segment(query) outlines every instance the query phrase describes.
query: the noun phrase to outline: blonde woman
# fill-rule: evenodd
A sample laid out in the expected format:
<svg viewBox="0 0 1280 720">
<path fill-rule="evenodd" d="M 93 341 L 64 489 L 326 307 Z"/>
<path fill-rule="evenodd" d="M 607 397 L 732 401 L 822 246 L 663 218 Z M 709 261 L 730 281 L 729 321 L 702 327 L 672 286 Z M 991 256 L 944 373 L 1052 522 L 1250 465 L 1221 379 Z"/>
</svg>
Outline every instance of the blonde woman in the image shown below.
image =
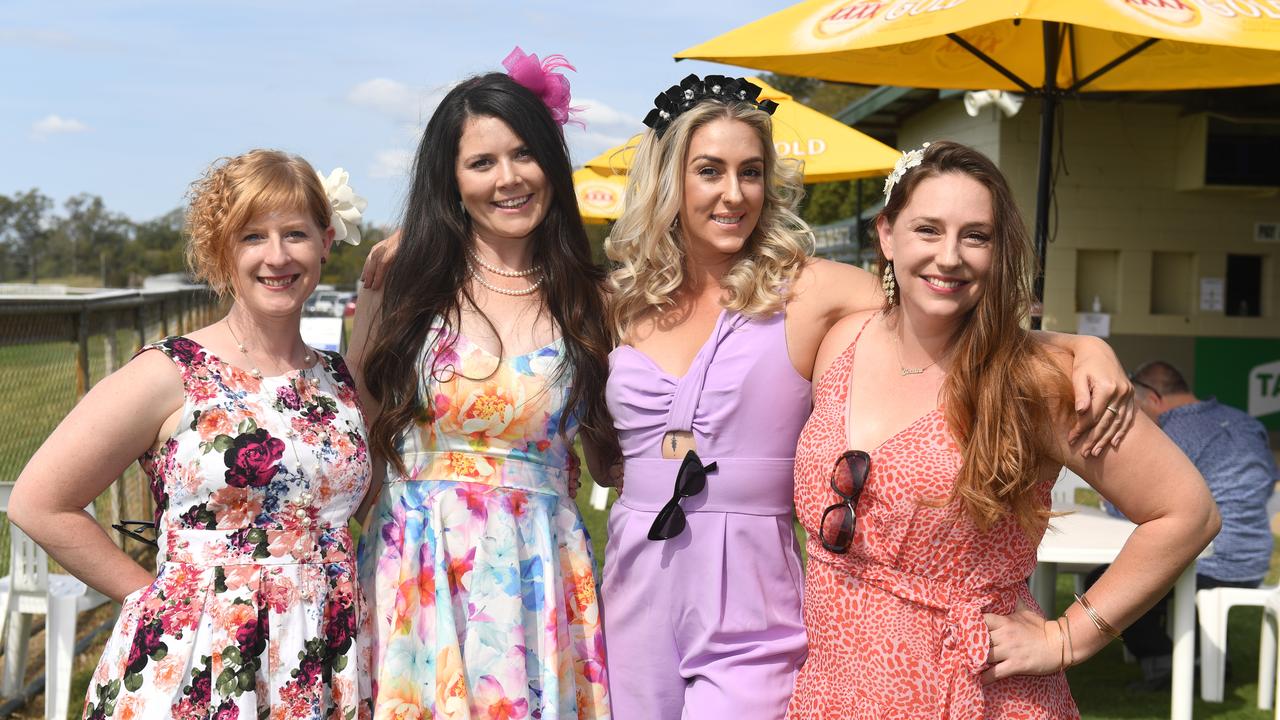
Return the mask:
<svg viewBox="0 0 1280 720">
<path fill-rule="evenodd" d="M 621 343 L 611 354 L 607 397 L 624 455 L 624 490 L 610 513 L 603 596 L 615 718 L 622 720 L 731 717 L 782 718 L 807 646 L 800 608 L 801 568 L 792 523 L 792 470 L 797 438 L 810 412 L 810 379 L 821 338 L 842 316 L 883 304 L 879 281 L 861 269 L 810 257 L 811 235 L 794 210 L 802 194 L 799 171 L 775 156 L 771 132 L 772 103 L 756 100 L 760 89 L 738 78 L 691 76 L 659 97 L 631 170 L 625 208 L 605 247 L 617 267 L 612 274 L 611 321 Z M 1101 343 L 1053 337 L 1054 341 L 1088 351 L 1099 371 L 1077 370 L 1082 426 L 1098 419 L 1084 446 L 1091 451 L 1119 438 L 1133 417 L 1129 386 L 1112 354 Z M 1121 412 L 1105 413 L 1108 402 Z"/>
<path fill-rule="evenodd" d="M 336 238 L 352 232 L 337 210 L 358 221 L 359 213 L 344 183 L 331 201 L 316 171 L 303 159 L 277 151 L 257 150 L 215 164 L 192 188 L 187 220 L 188 256 L 194 274 L 234 301 L 226 317 L 210 326 L 148 345 L 129 363 L 94 387 L 30 460 L 13 491 L 9 517 L 71 572 L 123 606 L 89 687 L 84 718 L 370 717 L 366 665 L 354 643 L 360 607 L 354 564 L 356 552 L 346 525 L 369 484 L 370 465 L 356 389 L 341 356 L 308 348 L 299 334 L 301 313 Z M 148 476 L 156 504 L 158 572 L 152 573 L 116 546 L 84 509 L 136 459 Z"/>
</svg>

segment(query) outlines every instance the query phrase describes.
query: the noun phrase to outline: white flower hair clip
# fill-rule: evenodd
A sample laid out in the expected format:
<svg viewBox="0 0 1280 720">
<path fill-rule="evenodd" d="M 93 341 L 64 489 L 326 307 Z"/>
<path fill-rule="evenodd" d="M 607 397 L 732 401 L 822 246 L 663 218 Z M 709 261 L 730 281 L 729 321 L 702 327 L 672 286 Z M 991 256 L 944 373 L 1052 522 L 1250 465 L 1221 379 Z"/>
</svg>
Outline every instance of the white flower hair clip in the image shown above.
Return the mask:
<svg viewBox="0 0 1280 720">
<path fill-rule="evenodd" d="M 334 239 L 358 246 L 361 240 L 359 225 L 363 212 L 367 206 L 367 200 L 355 194 L 348 184 L 349 173 L 339 166 L 327 177 L 316 171 L 331 205 L 332 211 L 329 224 L 334 230 Z"/>
<path fill-rule="evenodd" d="M 904 152 L 895 164 L 893 171 L 889 174 L 885 181 L 883 192 L 887 203 L 894 185 L 911 169 L 922 163 L 925 149 L 931 145 L 926 141 L 920 148 Z"/>
</svg>

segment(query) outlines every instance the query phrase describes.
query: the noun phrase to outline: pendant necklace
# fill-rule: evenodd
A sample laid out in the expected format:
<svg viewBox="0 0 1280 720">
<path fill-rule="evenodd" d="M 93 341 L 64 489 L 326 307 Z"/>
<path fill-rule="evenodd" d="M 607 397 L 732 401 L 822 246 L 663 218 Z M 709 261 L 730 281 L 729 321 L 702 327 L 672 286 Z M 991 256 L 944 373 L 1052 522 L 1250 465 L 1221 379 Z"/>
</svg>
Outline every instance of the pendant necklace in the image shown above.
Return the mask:
<svg viewBox="0 0 1280 720">
<path fill-rule="evenodd" d="M 229 319 L 229 315 L 223 319 L 243 359 L 250 369 L 249 371 L 252 376 L 257 379 L 262 379 L 263 374 L 250 357 L 246 347 L 239 339 L 231 325 Z M 306 350 L 304 356 L 304 361 L 307 367 L 301 371 L 306 374 L 313 362 L 314 357 L 309 346 L 306 346 Z"/>
<path fill-rule="evenodd" d="M 901 343 L 897 332 L 892 332 L 895 348 L 901 376 L 917 375 L 922 374 L 928 369 L 936 364 L 937 360 L 931 362 L 924 366 L 918 368 L 908 367 L 904 364 L 901 348 Z"/>
</svg>

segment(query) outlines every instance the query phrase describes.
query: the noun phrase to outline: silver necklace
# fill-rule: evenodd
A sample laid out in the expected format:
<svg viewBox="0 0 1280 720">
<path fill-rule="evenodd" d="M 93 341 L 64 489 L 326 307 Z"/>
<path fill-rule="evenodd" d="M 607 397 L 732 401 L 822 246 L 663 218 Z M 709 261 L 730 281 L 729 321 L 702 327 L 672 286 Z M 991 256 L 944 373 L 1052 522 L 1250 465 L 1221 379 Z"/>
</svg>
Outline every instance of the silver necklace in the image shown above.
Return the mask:
<svg viewBox="0 0 1280 720">
<path fill-rule="evenodd" d="M 255 364 L 249 356 L 246 346 L 240 341 L 233 328 L 227 315 L 224 321 L 246 364 L 250 366 L 250 374 L 257 379 L 261 379 L 263 375 L 259 368 Z M 306 350 L 304 356 L 304 361 L 309 369 L 313 362 L 314 357 L 309 346 L 306 346 Z"/>
<path fill-rule="evenodd" d="M 540 268 L 535 265 L 527 269 L 519 271 L 504 270 L 491 265 L 481 259 L 472 247 L 467 247 L 467 252 L 473 262 L 485 270 L 499 276 L 513 278 L 526 277 L 535 273 L 540 272 Z"/>
<path fill-rule="evenodd" d="M 474 265 L 470 265 L 469 267 L 474 278 L 480 285 L 493 292 L 504 295 L 517 297 L 522 296 L 526 296 L 536 292 L 543 282 L 545 276 L 541 275 L 531 285 L 526 288 L 515 290 L 503 288 L 492 284 L 485 280 L 479 271 Z"/>
</svg>

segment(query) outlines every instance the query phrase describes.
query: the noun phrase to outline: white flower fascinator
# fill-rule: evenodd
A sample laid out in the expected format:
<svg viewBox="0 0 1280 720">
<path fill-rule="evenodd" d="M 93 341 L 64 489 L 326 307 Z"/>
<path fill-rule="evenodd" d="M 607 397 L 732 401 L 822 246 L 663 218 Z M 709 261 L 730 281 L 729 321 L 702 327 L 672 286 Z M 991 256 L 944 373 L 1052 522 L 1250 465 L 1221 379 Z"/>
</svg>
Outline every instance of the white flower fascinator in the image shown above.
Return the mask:
<svg viewBox="0 0 1280 720">
<path fill-rule="evenodd" d="M 887 203 L 894 185 L 900 181 L 906 172 L 922 163 L 925 149 L 929 147 L 930 143 L 926 142 L 919 148 L 904 152 L 897 161 L 893 170 L 886 178 L 883 191 Z"/>
<path fill-rule="evenodd" d="M 330 223 L 335 232 L 334 239 L 358 246 L 361 239 L 359 225 L 363 212 L 367 206 L 367 201 L 362 197 L 355 194 L 348 184 L 349 173 L 339 166 L 333 170 L 328 177 L 317 172 L 332 208 Z"/>
</svg>

